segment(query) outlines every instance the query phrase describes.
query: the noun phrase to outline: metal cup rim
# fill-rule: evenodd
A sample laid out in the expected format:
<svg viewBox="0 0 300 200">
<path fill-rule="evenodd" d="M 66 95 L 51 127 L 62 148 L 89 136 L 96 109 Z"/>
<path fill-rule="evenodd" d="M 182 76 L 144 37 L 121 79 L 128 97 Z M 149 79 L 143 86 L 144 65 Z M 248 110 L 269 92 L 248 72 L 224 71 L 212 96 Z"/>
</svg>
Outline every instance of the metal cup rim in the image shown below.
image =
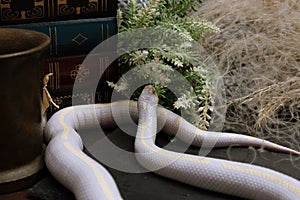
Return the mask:
<svg viewBox="0 0 300 200">
<path fill-rule="evenodd" d="M 36 31 L 27 29 L 17 28 L 0 28 L 0 31 L 11 31 L 12 34 L 16 32 L 20 32 L 24 33 L 25 32 L 30 33 L 34 35 L 36 35 L 42 38 L 41 43 L 31 48 L 29 48 L 25 50 L 14 52 L 12 53 L 0 54 L 0 59 L 9 58 L 15 57 L 22 56 L 42 51 L 50 45 L 51 40 L 49 36 L 41 32 Z"/>
</svg>

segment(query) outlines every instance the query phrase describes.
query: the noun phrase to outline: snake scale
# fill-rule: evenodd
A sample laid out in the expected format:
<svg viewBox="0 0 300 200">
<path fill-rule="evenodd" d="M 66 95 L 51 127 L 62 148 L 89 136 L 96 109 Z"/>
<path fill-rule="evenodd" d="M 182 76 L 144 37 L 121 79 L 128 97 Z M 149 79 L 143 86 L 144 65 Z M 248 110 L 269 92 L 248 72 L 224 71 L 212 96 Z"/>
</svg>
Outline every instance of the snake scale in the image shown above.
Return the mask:
<svg viewBox="0 0 300 200">
<path fill-rule="evenodd" d="M 63 109 L 57 112 L 48 120 L 44 132 L 44 138 L 47 145 L 45 153 L 45 160 L 47 168 L 55 178 L 72 192 L 78 200 L 92 200 L 123 199 L 114 180 L 105 168 L 83 152 L 83 142 L 76 130 L 100 124 L 102 128 L 116 127 L 115 117 L 122 118 L 123 114 L 129 110 L 132 119 L 138 123 L 138 127 L 135 142 L 136 158 L 143 167 L 163 176 L 201 188 L 249 199 L 295 200 L 300 199 L 300 182 L 293 178 L 273 170 L 262 167 L 244 163 L 181 153 L 166 150 L 154 145 L 157 127 L 162 127 L 163 132 L 172 135 L 176 134 L 180 139 L 200 147 L 204 140 L 215 142 L 214 146 L 219 147 L 237 144 L 245 146 L 263 147 L 267 149 L 298 155 L 300 155 L 297 151 L 257 138 L 233 133 L 223 133 L 204 131 L 197 128 L 178 115 L 162 107 L 157 106 L 157 98 L 151 86 L 146 86 L 140 96 L 138 101 L 120 101 L 104 104 L 96 104 L 72 106 Z M 116 116 L 112 114 L 112 108 L 119 111 Z M 123 117 L 124 123 L 129 119 Z"/>
</svg>

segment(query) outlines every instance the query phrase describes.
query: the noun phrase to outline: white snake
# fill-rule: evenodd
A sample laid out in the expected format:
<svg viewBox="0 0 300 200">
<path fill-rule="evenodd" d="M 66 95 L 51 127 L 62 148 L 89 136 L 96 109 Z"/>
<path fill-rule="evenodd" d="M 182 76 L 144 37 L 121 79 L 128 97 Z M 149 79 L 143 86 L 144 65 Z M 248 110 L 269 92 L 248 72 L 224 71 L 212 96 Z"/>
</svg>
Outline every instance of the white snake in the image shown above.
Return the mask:
<svg viewBox="0 0 300 200">
<path fill-rule="evenodd" d="M 112 112 L 112 108 L 118 110 L 119 119 L 130 108 L 131 117 L 138 123 L 138 128 L 135 143 L 136 158 L 142 166 L 163 176 L 201 188 L 249 199 L 295 200 L 300 199 L 300 182 L 293 178 L 270 169 L 253 165 L 220 159 L 184 154 L 161 149 L 154 144 L 157 127 L 162 126 L 164 132 L 171 135 L 176 133 L 179 138 L 186 142 L 193 141 L 193 145 L 200 146 L 204 139 L 213 141 L 217 138 L 215 146 L 221 147 L 234 144 L 259 147 L 299 155 L 300 153 L 291 149 L 260 139 L 244 135 L 229 133 L 214 133 L 200 130 L 176 114 L 166 109 L 157 106 L 157 98 L 152 88 L 147 86 L 143 91 L 138 102 L 130 101 L 120 101 L 107 104 L 99 104 L 72 106 L 63 109 L 55 113 L 47 122 L 44 133 L 44 137 L 47 144 L 45 155 L 45 162 L 52 175 L 67 188 L 72 191 L 78 200 L 92 200 L 123 199 L 114 180 L 104 167 L 83 152 L 83 143 L 76 130 L 100 124 L 102 128 L 116 126 Z"/>
</svg>

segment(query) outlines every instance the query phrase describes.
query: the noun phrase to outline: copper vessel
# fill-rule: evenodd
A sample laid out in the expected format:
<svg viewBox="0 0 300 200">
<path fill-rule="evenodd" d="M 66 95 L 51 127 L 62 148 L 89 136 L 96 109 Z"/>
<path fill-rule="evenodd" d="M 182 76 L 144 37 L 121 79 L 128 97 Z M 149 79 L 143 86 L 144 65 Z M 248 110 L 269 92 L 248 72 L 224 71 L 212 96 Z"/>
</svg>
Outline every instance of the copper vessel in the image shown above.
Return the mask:
<svg viewBox="0 0 300 200">
<path fill-rule="evenodd" d="M 50 38 L 46 35 L 42 33 L 30 30 L 7 28 L 0 28 L 0 65 L 1 69 L 0 74 L 0 125 L 1 129 L 0 136 L 0 193 L 5 193 L 15 191 L 27 187 L 35 182 L 37 175 L 43 168 L 43 144 L 42 140 L 43 126 L 43 117 L 41 111 L 43 70 L 45 57 L 50 44 Z"/>
</svg>

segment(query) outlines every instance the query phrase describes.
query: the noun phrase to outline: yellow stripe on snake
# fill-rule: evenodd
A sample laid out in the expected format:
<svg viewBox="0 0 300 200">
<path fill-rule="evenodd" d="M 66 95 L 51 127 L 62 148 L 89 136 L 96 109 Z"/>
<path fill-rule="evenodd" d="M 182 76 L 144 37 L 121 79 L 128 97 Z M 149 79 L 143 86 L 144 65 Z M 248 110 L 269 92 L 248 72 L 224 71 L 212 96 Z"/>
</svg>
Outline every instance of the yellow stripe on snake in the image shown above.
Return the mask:
<svg viewBox="0 0 300 200">
<path fill-rule="evenodd" d="M 120 101 L 107 104 L 98 104 L 73 106 L 60 110 L 49 119 L 45 128 L 44 137 L 47 144 L 45 155 L 46 165 L 53 176 L 66 187 L 72 191 L 78 200 L 123 199 L 114 180 L 105 168 L 84 153 L 82 140 L 76 130 L 100 124 L 102 128 L 115 127 L 114 117 L 119 117 L 112 114 L 112 109 L 117 110 L 120 118 L 129 109 L 130 115 L 138 124 L 135 145 L 136 158 L 143 167 L 160 175 L 201 188 L 249 199 L 295 200 L 300 199 L 300 182 L 293 178 L 270 169 L 253 165 L 231 161 L 200 156 L 186 154 L 165 150 L 155 145 L 157 127 L 161 127 L 165 134 L 175 135 L 185 142 L 190 142 L 194 145 L 200 147 L 204 140 L 215 141 L 215 147 L 234 145 L 261 147 L 272 150 L 299 155 L 300 153 L 291 149 L 257 138 L 233 133 L 219 133 L 200 130 L 176 114 L 166 109 L 157 106 L 157 98 L 151 86 L 146 86 L 139 98 L 138 102 L 130 101 Z M 130 119 L 122 119 L 125 123 Z"/>
</svg>

